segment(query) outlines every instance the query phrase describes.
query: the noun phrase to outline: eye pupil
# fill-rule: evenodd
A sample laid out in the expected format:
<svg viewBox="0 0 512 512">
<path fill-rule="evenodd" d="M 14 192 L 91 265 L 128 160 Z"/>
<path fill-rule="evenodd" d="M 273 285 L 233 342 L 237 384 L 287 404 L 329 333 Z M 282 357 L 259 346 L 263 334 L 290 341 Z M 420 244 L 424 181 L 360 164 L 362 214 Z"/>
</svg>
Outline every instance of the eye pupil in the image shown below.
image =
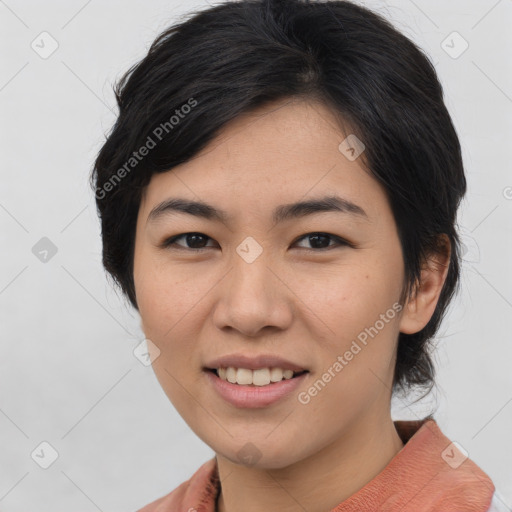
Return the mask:
<svg viewBox="0 0 512 512">
<path fill-rule="evenodd" d="M 186 237 L 187 245 L 188 245 L 192 248 L 200 248 L 204 247 L 205 236 L 198 234 L 187 234 Z M 201 245 L 201 241 L 202 239 L 203 243 Z M 198 241 L 199 239 L 199 243 L 195 243 Z M 193 240 L 192 242 L 190 241 Z"/>
<path fill-rule="evenodd" d="M 330 238 L 328 235 L 316 234 L 312 234 L 314 235 L 309 235 L 311 246 L 315 248 L 319 248 L 328 247 L 329 245 Z M 322 244 L 322 238 L 325 243 L 327 244 Z M 318 244 L 319 239 L 320 240 L 320 244 Z"/>
</svg>

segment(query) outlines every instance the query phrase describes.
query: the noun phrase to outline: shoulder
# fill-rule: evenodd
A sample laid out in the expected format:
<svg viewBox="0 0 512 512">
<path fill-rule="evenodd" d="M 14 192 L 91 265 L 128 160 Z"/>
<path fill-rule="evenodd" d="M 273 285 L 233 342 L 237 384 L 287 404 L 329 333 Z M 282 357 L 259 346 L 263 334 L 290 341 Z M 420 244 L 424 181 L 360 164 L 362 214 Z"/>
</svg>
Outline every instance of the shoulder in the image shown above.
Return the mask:
<svg viewBox="0 0 512 512">
<path fill-rule="evenodd" d="M 188 511 L 197 509 L 203 505 L 207 505 L 215 499 L 217 479 L 216 466 L 216 459 L 214 458 L 206 462 L 193 474 L 191 478 L 181 484 L 170 493 L 150 503 L 136 512 L 174 512 L 178 510 Z"/>
<path fill-rule="evenodd" d="M 182 502 L 187 489 L 190 484 L 190 479 L 181 484 L 171 492 L 164 496 L 148 504 L 136 512 L 163 512 L 173 510 L 174 507 L 177 511 L 180 506 Z"/>
</svg>

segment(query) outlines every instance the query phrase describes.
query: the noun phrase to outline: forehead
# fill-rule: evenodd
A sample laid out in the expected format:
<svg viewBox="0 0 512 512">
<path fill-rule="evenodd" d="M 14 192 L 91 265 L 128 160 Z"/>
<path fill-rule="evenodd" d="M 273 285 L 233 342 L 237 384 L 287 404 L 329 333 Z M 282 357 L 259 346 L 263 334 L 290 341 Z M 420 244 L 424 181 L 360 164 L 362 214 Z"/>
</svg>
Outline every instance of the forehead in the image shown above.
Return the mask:
<svg viewBox="0 0 512 512">
<path fill-rule="evenodd" d="M 251 211 L 256 214 L 263 211 L 270 211 L 278 204 L 288 203 L 329 194 L 337 194 L 355 203 L 371 203 L 365 211 L 385 200 L 383 188 L 364 167 L 361 158 L 349 160 L 340 149 L 349 134 L 343 131 L 332 112 L 323 103 L 294 100 L 282 100 L 238 117 L 223 127 L 217 136 L 193 158 L 167 172 L 153 175 L 143 197 L 141 208 L 146 217 L 153 206 L 173 195 L 213 203 L 226 210 Z"/>
</svg>

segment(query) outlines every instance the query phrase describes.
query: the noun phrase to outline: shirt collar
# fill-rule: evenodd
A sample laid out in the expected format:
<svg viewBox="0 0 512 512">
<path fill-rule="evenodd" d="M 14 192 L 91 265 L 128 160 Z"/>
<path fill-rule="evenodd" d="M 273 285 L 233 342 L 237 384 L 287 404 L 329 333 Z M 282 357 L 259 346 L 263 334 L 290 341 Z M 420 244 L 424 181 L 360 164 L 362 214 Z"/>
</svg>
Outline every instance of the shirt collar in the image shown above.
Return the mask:
<svg viewBox="0 0 512 512">
<path fill-rule="evenodd" d="M 489 508 L 495 488 L 489 476 L 468 458 L 463 448 L 452 442 L 442 433 L 434 419 L 430 416 L 422 420 L 412 421 L 395 421 L 394 425 L 404 445 L 381 472 L 357 492 L 329 512 L 359 512 L 363 510 L 385 512 L 406 511 L 423 512 L 438 512 L 450 510 L 458 510 L 468 512 L 485 512 Z M 173 512 L 177 510 L 204 512 L 216 512 L 216 505 L 220 490 L 220 485 L 216 457 L 202 465 L 190 479 L 182 484 L 171 494 L 153 503 L 159 507 L 142 509 L 138 512 Z"/>
</svg>

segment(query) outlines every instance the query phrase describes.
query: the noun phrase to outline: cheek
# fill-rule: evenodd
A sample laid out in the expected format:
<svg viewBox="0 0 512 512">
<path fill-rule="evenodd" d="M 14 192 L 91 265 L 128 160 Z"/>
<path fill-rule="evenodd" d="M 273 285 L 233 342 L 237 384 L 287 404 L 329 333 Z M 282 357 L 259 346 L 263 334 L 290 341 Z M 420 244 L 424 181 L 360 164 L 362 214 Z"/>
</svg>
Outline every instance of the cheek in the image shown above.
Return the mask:
<svg viewBox="0 0 512 512">
<path fill-rule="evenodd" d="M 193 315 L 195 306 L 199 303 L 211 286 L 208 278 L 198 279 L 188 271 L 178 265 L 170 266 L 160 260 L 141 254 L 140 258 L 136 261 L 135 286 L 139 310 L 147 334 L 152 333 L 155 338 L 161 342 L 172 339 L 176 330 L 186 321 L 187 316 Z"/>
<path fill-rule="evenodd" d="M 345 395 L 344 401 L 350 402 L 352 397 L 361 396 L 364 392 L 363 382 L 371 386 L 378 382 L 378 378 L 387 381 L 394 366 L 394 355 L 399 329 L 399 319 L 401 307 L 398 303 L 402 284 L 401 260 L 384 259 L 381 255 L 370 255 L 368 251 L 352 264 L 338 267 L 335 272 L 321 278 L 306 277 L 301 281 L 297 281 L 298 291 L 297 295 L 309 299 L 304 301 L 316 318 L 315 323 L 319 328 L 316 333 L 317 349 L 321 354 L 321 369 L 319 377 L 324 381 L 329 381 L 328 387 L 335 393 L 336 388 Z M 322 378 L 322 374 L 330 369 L 337 376 L 333 379 L 329 374 Z M 303 311 L 308 314 L 307 306 Z"/>
<path fill-rule="evenodd" d="M 310 310 L 317 318 L 317 322 L 325 324 L 327 337 L 332 337 L 341 334 L 345 337 L 356 334 L 358 330 L 371 325 L 397 301 L 400 295 L 402 279 L 399 261 L 384 261 L 378 254 L 372 255 L 368 252 L 355 259 L 332 268 L 327 271 L 307 272 L 293 276 L 293 291 L 302 304 L 301 308 L 305 311 Z"/>
<path fill-rule="evenodd" d="M 193 389 L 195 385 L 193 381 L 198 376 L 190 370 L 197 366 L 197 352 L 193 349 L 192 340 L 197 339 L 200 326 L 193 319 L 198 310 L 194 306 L 206 292 L 199 287 L 191 286 L 190 280 L 185 276 L 178 277 L 176 272 L 165 272 L 156 265 L 144 265 L 141 258 L 140 272 L 135 284 L 140 314 L 144 328 L 144 334 L 156 347 L 155 352 L 157 356 L 152 363 L 153 370 L 163 390 L 182 416 L 189 417 L 194 409 L 190 401 L 190 397 L 183 389 Z"/>
</svg>

